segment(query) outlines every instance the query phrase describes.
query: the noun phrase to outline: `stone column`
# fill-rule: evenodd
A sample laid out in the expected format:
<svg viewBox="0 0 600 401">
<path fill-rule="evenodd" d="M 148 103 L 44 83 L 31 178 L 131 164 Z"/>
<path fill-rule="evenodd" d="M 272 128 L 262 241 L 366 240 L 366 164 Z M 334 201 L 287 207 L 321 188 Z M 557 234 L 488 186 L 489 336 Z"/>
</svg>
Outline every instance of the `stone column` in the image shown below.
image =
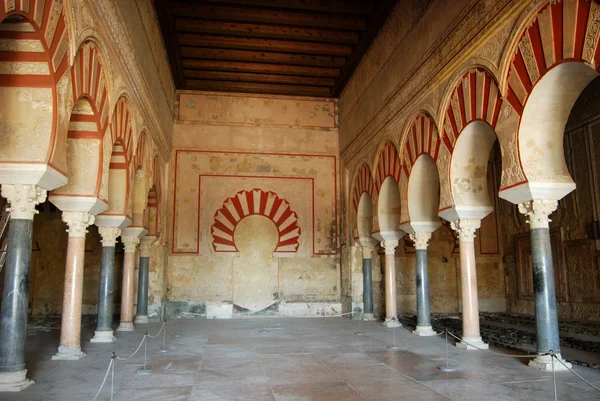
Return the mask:
<svg viewBox="0 0 600 401">
<path fill-rule="evenodd" d="M 136 249 L 139 242 L 139 237 L 129 236 L 123 236 L 122 241 L 125 247 L 123 270 L 122 299 L 121 300 L 121 321 L 117 331 L 134 331 L 133 316 L 134 292 L 135 255 Z"/>
<path fill-rule="evenodd" d="M 100 277 L 98 297 L 98 303 L 97 326 L 94 336 L 90 341 L 93 342 L 114 342 L 116 338 L 113 333 L 112 325 L 113 319 L 114 285 L 114 279 L 115 265 L 114 261 L 115 255 L 115 248 L 117 237 L 121 234 L 121 230 L 117 227 L 98 226 L 98 231 L 102 238 L 102 247 Z"/>
<path fill-rule="evenodd" d="M 67 232 L 69 233 L 68 239 L 62 314 L 60 344 L 57 352 L 51 359 L 56 360 L 79 360 L 87 355 L 82 351 L 80 342 L 81 332 L 81 322 L 85 243 L 85 238 L 88 226 L 94 223 L 94 216 L 86 212 L 78 212 L 64 211 L 61 218 L 68 226 Z"/>
<path fill-rule="evenodd" d="M 456 343 L 457 347 L 464 348 L 468 350 L 487 349 L 489 348 L 488 344 L 484 343 L 480 334 L 478 296 L 474 242 L 475 232 L 480 226 L 480 220 L 472 219 L 455 220 L 451 224 L 452 229 L 458 233 L 460 242 L 460 268 L 461 280 L 462 324 L 463 328 L 462 339 L 463 341 Z M 476 348 L 468 344 L 476 346 Z"/>
<path fill-rule="evenodd" d="M 372 254 L 374 247 L 372 246 L 362 246 L 363 260 L 363 320 L 374 320 L 373 307 L 373 290 L 372 267 Z"/>
<path fill-rule="evenodd" d="M 560 343 L 557 313 L 553 262 L 549 226 L 549 216 L 557 207 L 557 200 L 534 200 L 519 204 L 519 211 L 528 217 L 530 228 L 531 252 L 535 302 L 536 334 L 537 350 L 539 354 L 545 354 L 552 350 L 562 360 L 560 353 Z M 549 355 L 539 355 L 528 364 L 544 371 L 552 370 L 552 361 Z M 555 360 L 554 366 L 555 370 L 566 371 L 568 369 Z M 570 368 L 571 364 L 565 362 Z"/>
<path fill-rule="evenodd" d="M 148 323 L 148 295 L 149 273 L 149 265 L 151 242 L 147 241 L 146 242 L 145 237 L 141 239 L 139 248 L 140 250 L 139 275 L 138 282 L 138 288 L 137 311 L 135 321 L 135 323 L 145 324 Z"/>
<path fill-rule="evenodd" d="M 428 261 L 427 246 L 432 234 L 429 232 L 415 232 L 409 236 L 414 242 L 416 251 L 415 262 L 416 269 L 417 301 L 417 323 L 416 328 L 412 333 L 421 336 L 433 336 L 438 334 L 432 328 L 431 324 L 430 313 L 429 283 L 428 278 Z"/>
<path fill-rule="evenodd" d="M 383 324 L 388 327 L 399 327 L 401 326 L 397 319 L 396 275 L 395 258 L 395 250 L 398 245 L 398 240 L 385 240 L 381 242 L 385 250 L 385 280 L 386 302 L 386 317 Z"/>
<path fill-rule="evenodd" d="M 35 383 L 26 377 L 25 353 L 29 292 L 29 272 L 31 256 L 33 221 L 34 215 L 39 212 L 34 207 L 46 200 L 47 191 L 34 185 L 11 185 L 3 184 L 1 190 L 2 195 L 10 206 L 6 209 L 11 212 L 8 233 L 7 256 L 3 270 L 2 307 L 0 311 L 0 392 L 11 391 L 19 391 Z"/>
</svg>

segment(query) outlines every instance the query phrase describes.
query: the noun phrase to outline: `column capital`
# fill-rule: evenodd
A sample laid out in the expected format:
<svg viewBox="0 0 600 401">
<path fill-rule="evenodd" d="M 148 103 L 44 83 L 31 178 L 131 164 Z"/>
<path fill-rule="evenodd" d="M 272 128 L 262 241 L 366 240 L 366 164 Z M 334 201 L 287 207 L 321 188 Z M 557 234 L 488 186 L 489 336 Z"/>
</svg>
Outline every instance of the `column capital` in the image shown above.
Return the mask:
<svg viewBox="0 0 600 401">
<path fill-rule="evenodd" d="M 363 259 L 372 259 L 372 253 L 374 250 L 374 246 L 368 245 L 366 246 L 361 246 L 363 255 Z"/>
<path fill-rule="evenodd" d="M 39 204 L 45 202 L 47 195 L 47 191 L 44 189 L 35 185 L 6 184 L 2 184 L 1 193 L 3 197 L 7 199 L 10 206 L 6 209 L 11 212 L 10 219 L 20 219 L 33 220 L 35 214 L 40 213 L 34 208 Z"/>
<path fill-rule="evenodd" d="M 431 238 L 432 234 L 431 232 L 415 232 L 409 235 L 411 240 L 413 241 L 415 245 L 415 249 L 420 250 L 426 250 L 428 246 L 428 243 Z"/>
<path fill-rule="evenodd" d="M 120 238 L 125 247 L 125 253 L 135 253 L 137 246 L 138 245 L 140 241 L 139 237 L 131 236 L 124 236 Z"/>
<path fill-rule="evenodd" d="M 384 240 L 381 242 L 381 246 L 384 247 L 386 256 L 387 255 L 395 255 L 395 250 L 398 245 L 399 241 L 397 240 Z"/>
<path fill-rule="evenodd" d="M 147 241 L 141 241 L 139 246 L 140 252 L 140 257 L 150 257 L 150 255 L 151 243 Z"/>
<path fill-rule="evenodd" d="M 531 228 L 548 228 L 551 220 L 548 216 L 557 209 L 558 204 L 558 200 L 532 200 L 518 204 L 519 212 L 528 217 L 527 223 L 529 223 Z"/>
<path fill-rule="evenodd" d="M 117 227 L 98 226 L 98 231 L 102 238 L 102 247 L 115 247 L 116 242 L 117 238 L 121 235 L 121 229 Z"/>
<path fill-rule="evenodd" d="M 460 242 L 473 242 L 475 237 L 475 231 L 479 228 L 481 224 L 481 220 L 475 219 L 464 219 L 460 220 L 456 220 L 451 222 L 451 228 L 457 232 L 459 237 Z"/>
<path fill-rule="evenodd" d="M 89 225 L 94 224 L 95 216 L 87 212 L 80 212 L 64 211 L 62 214 L 62 219 L 68 226 L 67 232 L 69 233 L 69 237 L 85 237 L 85 234 L 88 233 L 87 228 Z"/>
</svg>

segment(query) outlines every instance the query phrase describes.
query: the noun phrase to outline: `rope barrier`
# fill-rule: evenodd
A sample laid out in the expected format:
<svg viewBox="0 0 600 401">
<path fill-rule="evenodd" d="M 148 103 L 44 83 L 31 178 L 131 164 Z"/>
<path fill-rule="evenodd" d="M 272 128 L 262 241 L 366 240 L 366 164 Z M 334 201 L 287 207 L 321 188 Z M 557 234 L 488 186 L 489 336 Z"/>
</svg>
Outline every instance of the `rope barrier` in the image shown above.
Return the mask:
<svg viewBox="0 0 600 401">
<path fill-rule="evenodd" d="M 167 323 L 168 322 L 164 321 L 160 329 L 154 336 L 147 334 L 148 337 L 152 339 L 153 339 L 159 336 L 161 332 L 162 332 L 164 328 Z"/>
<path fill-rule="evenodd" d="M 559 358 L 557 356 L 553 351 L 551 351 L 547 354 L 552 356 L 553 360 L 555 359 L 560 363 L 573 374 L 588 385 L 589 386 L 593 388 L 597 391 L 600 392 L 600 388 L 597 387 L 581 376 L 572 369 Z"/>
<path fill-rule="evenodd" d="M 104 386 L 107 380 L 109 374 L 114 366 L 114 362 L 115 356 L 112 357 L 105 375 L 101 385 L 96 394 L 92 400 L 92 401 L 96 401 Z M 111 394 L 111 400 L 112 398 L 112 392 Z M 114 371 L 113 369 L 113 373 L 114 375 Z"/>
<path fill-rule="evenodd" d="M 142 340 L 137 348 L 134 352 L 134 353 L 129 356 L 124 358 L 118 357 L 115 358 L 118 359 L 118 360 L 123 361 L 133 358 L 141 348 L 144 343 L 145 342 L 148 335 L 146 334 L 145 334 L 142 339 Z"/>
<path fill-rule="evenodd" d="M 499 356 L 517 358 L 531 358 L 539 355 L 540 356 L 550 355 L 549 353 L 534 355 L 528 354 L 530 355 L 510 354 L 505 354 L 492 351 L 488 349 L 481 348 L 475 345 L 465 341 L 452 333 L 452 332 L 448 331 L 448 334 L 453 337 L 457 340 L 476 349 L 484 351 L 488 351 L 488 352 Z"/>
<path fill-rule="evenodd" d="M 292 318 L 326 318 L 346 316 L 355 314 L 355 312 L 350 312 L 338 314 L 326 315 L 309 316 L 295 315 L 287 315 L 274 311 L 267 311 L 261 315 L 256 314 L 259 312 L 245 312 L 235 313 L 234 316 L 238 316 L 242 315 L 247 316 L 253 316 L 258 318 L 263 317 L 268 314 L 271 314 L 283 317 Z M 201 316 L 207 316 L 207 314 L 194 313 L 188 312 L 183 312 L 181 313 L 186 315 Z"/>
</svg>

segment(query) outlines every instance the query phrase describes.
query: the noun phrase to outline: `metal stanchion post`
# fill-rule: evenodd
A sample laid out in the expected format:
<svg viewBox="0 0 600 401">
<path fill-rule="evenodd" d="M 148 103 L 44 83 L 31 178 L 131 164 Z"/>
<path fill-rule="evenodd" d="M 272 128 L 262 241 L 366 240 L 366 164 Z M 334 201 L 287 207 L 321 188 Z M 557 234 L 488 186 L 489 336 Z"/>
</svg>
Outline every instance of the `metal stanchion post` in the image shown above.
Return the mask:
<svg viewBox="0 0 600 401">
<path fill-rule="evenodd" d="M 358 329 L 354 334 L 358 336 L 364 336 L 364 334 L 361 330 L 361 323 L 362 319 L 360 316 L 357 318 L 358 322 Z M 358 316 L 358 312 L 354 312 L 357 314 Z"/>
<path fill-rule="evenodd" d="M 166 345 L 166 333 L 167 329 L 166 324 L 167 320 L 165 316 L 164 320 L 165 326 L 164 324 L 163 338 L 162 345 L 159 351 L 161 353 L 165 353 L 167 352 Z"/>
<path fill-rule="evenodd" d="M 148 334 L 147 330 L 146 330 L 144 338 L 144 360 L 143 369 L 140 369 L 136 371 L 137 376 L 138 375 L 149 375 L 153 373 L 153 370 L 147 368 L 147 344 Z"/>
<path fill-rule="evenodd" d="M 400 348 L 400 347 L 396 345 L 396 334 L 395 336 L 396 329 L 396 325 L 394 324 L 392 328 L 393 336 L 393 344 L 390 346 L 388 346 L 389 349 L 394 350 L 399 350 Z M 394 317 L 393 316 L 392 320 L 396 321 L 396 318 Z"/>
<path fill-rule="evenodd" d="M 111 382 L 111 392 L 110 401 L 113 401 L 114 393 L 114 375 L 116 359 L 116 354 L 114 350 L 112 356 L 113 365 L 112 363 Z"/>
<path fill-rule="evenodd" d="M 553 380 L 554 400 L 554 401 L 558 401 L 557 392 L 556 382 L 556 378 L 554 364 L 555 355 L 552 349 L 551 351 L 550 349 L 549 353 L 551 357 L 552 368 Z"/>
<path fill-rule="evenodd" d="M 450 367 L 449 364 L 448 344 L 448 331 L 446 328 L 445 333 L 445 356 L 446 362 L 445 366 L 443 366 L 439 367 L 440 370 L 444 372 L 451 372 L 456 371 L 456 368 Z"/>
</svg>

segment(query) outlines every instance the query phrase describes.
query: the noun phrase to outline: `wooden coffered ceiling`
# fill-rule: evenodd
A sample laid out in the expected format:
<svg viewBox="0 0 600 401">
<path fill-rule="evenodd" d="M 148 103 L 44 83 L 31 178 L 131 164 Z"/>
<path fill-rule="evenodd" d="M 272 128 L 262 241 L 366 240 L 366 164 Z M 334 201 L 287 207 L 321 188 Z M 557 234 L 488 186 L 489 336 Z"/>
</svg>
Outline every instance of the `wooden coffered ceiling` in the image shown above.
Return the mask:
<svg viewBox="0 0 600 401">
<path fill-rule="evenodd" d="M 170 61 L 175 85 L 179 89 L 293 95 L 337 97 L 340 93 L 398 0 L 163 0 L 153 0 Z"/>
</svg>

